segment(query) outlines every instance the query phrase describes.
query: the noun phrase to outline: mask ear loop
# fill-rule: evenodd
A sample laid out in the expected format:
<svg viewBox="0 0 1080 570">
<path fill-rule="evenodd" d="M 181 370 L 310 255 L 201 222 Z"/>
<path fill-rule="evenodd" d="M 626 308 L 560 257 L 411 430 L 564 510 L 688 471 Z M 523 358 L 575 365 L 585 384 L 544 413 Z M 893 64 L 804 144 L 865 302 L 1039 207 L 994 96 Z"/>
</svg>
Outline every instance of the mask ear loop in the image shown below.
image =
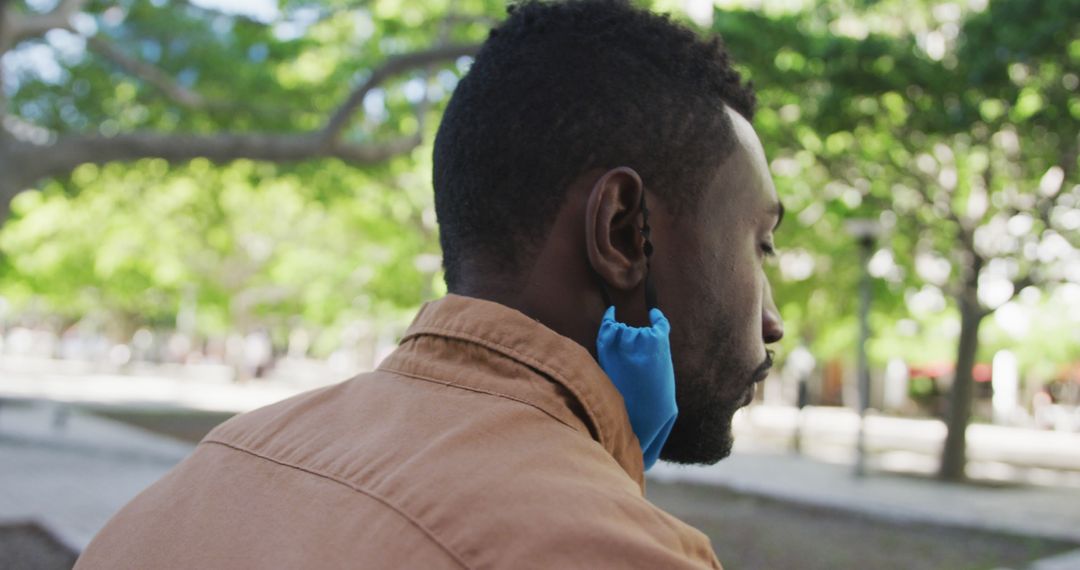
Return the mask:
<svg viewBox="0 0 1080 570">
<path fill-rule="evenodd" d="M 607 290 L 606 284 L 603 280 L 599 275 L 600 274 L 594 272 L 599 286 L 603 301 L 605 305 L 605 308 L 610 307 L 614 305 Z"/>
<path fill-rule="evenodd" d="M 657 297 L 651 274 L 651 256 L 653 252 L 653 245 L 650 239 L 651 231 L 648 221 L 649 211 L 646 205 L 644 188 L 641 197 L 641 207 L 643 218 L 643 224 L 640 231 L 644 241 L 643 249 L 646 259 L 645 294 L 647 309 L 657 308 Z"/>
</svg>

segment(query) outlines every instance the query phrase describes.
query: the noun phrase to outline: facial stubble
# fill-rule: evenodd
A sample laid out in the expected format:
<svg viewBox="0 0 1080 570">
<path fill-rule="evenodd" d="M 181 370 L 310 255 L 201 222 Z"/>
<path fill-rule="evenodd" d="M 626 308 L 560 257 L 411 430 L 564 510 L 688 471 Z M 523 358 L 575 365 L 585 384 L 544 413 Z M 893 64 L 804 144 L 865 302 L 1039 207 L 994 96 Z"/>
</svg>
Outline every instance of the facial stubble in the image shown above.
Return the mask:
<svg viewBox="0 0 1080 570">
<path fill-rule="evenodd" d="M 733 445 L 732 423 L 735 412 L 743 406 L 755 383 L 765 377 L 772 365 L 772 352 L 768 350 L 764 360 L 754 365 L 737 358 L 739 347 L 730 328 L 721 323 L 710 337 L 715 340 L 704 350 L 687 352 L 706 355 L 700 362 L 688 363 L 675 360 L 676 393 L 679 415 L 661 455 L 665 461 L 683 464 L 714 464 L 730 455 Z"/>
</svg>

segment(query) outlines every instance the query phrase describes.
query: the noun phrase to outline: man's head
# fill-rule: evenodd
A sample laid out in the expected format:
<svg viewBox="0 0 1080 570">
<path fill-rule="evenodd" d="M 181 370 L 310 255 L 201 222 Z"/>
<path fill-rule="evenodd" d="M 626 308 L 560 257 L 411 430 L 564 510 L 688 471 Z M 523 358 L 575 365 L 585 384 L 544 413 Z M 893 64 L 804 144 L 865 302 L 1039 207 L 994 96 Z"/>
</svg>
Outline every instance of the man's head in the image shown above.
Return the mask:
<svg viewBox="0 0 1080 570">
<path fill-rule="evenodd" d="M 754 107 L 754 94 L 733 69 L 720 40 L 704 41 L 685 27 L 617 0 L 574 0 L 558 3 L 526 2 L 515 6 L 506 22 L 493 31 L 451 99 L 435 142 L 435 197 L 449 291 L 506 301 L 593 350 L 606 288 L 622 319 L 635 325 L 648 323 L 643 291 L 647 264 L 641 234 L 641 196 L 646 195 L 654 246 L 651 270 L 661 308 L 672 322 L 671 340 L 680 415 L 661 457 L 679 462 L 715 462 L 730 452 L 730 417 L 745 401 L 749 387 L 767 368 L 764 344 L 783 334 L 761 266 L 780 212 L 760 143 L 749 123 Z"/>
</svg>

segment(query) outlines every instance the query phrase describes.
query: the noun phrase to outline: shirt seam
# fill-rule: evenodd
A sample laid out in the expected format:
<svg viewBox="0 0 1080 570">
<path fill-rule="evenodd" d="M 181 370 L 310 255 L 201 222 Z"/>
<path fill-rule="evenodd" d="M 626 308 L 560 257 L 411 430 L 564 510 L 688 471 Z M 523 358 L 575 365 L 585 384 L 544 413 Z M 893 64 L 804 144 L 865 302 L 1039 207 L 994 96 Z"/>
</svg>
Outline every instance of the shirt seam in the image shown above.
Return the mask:
<svg viewBox="0 0 1080 570">
<path fill-rule="evenodd" d="M 579 429 L 547 410 L 541 405 L 520 397 L 495 391 L 472 387 L 412 372 L 405 371 L 388 366 L 383 366 L 381 369 L 392 373 L 422 381 L 429 382 L 452 388 L 457 388 L 477 393 L 503 398 L 523 404 L 534 408 L 555 420 L 561 424 L 573 430 L 577 433 L 582 433 Z"/>
<path fill-rule="evenodd" d="M 215 439 L 208 439 L 201 443 L 206 444 L 215 444 L 285 467 L 290 468 L 325 479 L 372 499 L 399 515 L 415 527 L 434 544 L 443 551 L 460 567 L 469 570 L 473 570 L 461 557 L 448 546 L 442 543 L 429 528 L 382 496 L 369 490 L 343 480 L 331 474 L 264 455 L 240 445 Z"/>
<path fill-rule="evenodd" d="M 602 444 L 610 441 L 613 446 L 615 441 L 608 436 L 604 422 L 605 418 L 597 405 L 590 391 L 567 380 L 568 376 L 560 370 L 535 358 L 503 344 L 462 331 L 430 325 L 424 325 L 406 335 L 402 340 L 402 344 L 412 337 L 426 334 L 434 336 L 444 336 L 466 340 L 502 352 L 543 372 L 559 379 L 560 383 L 582 402 L 586 404 L 586 411 L 590 416 L 594 416 L 598 436 Z"/>
</svg>

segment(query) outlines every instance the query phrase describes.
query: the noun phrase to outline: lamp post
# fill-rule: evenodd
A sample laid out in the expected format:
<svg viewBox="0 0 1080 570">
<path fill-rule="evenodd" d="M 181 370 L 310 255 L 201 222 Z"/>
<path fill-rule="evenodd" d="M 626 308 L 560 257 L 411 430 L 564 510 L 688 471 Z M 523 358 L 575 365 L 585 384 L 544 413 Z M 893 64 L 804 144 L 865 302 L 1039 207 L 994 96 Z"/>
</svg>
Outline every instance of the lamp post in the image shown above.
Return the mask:
<svg viewBox="0 0 1080 570">
<path fill-rule="evenodd" d="M 878 221 L 873 219 L 851 219 L 846 224 L 847 232 L 856 239 L 860 252 L 861 273 L 859 287 L 859 337 L 857 347 L 857 363 L 859 410 L 859 426 L 857 435 L 855 468 L 854 473 L 856 477 L 863 477 L 866 471 L 865 434 L 866 412 L 869 407 L 870 395 L 870 376 L 866 345 L 870 335 L 868 319 L 871 300 L 871 284 L 868 264 L 873 252 L 876 241 L 881 231 L 881 227 Z"/>
</svg>

